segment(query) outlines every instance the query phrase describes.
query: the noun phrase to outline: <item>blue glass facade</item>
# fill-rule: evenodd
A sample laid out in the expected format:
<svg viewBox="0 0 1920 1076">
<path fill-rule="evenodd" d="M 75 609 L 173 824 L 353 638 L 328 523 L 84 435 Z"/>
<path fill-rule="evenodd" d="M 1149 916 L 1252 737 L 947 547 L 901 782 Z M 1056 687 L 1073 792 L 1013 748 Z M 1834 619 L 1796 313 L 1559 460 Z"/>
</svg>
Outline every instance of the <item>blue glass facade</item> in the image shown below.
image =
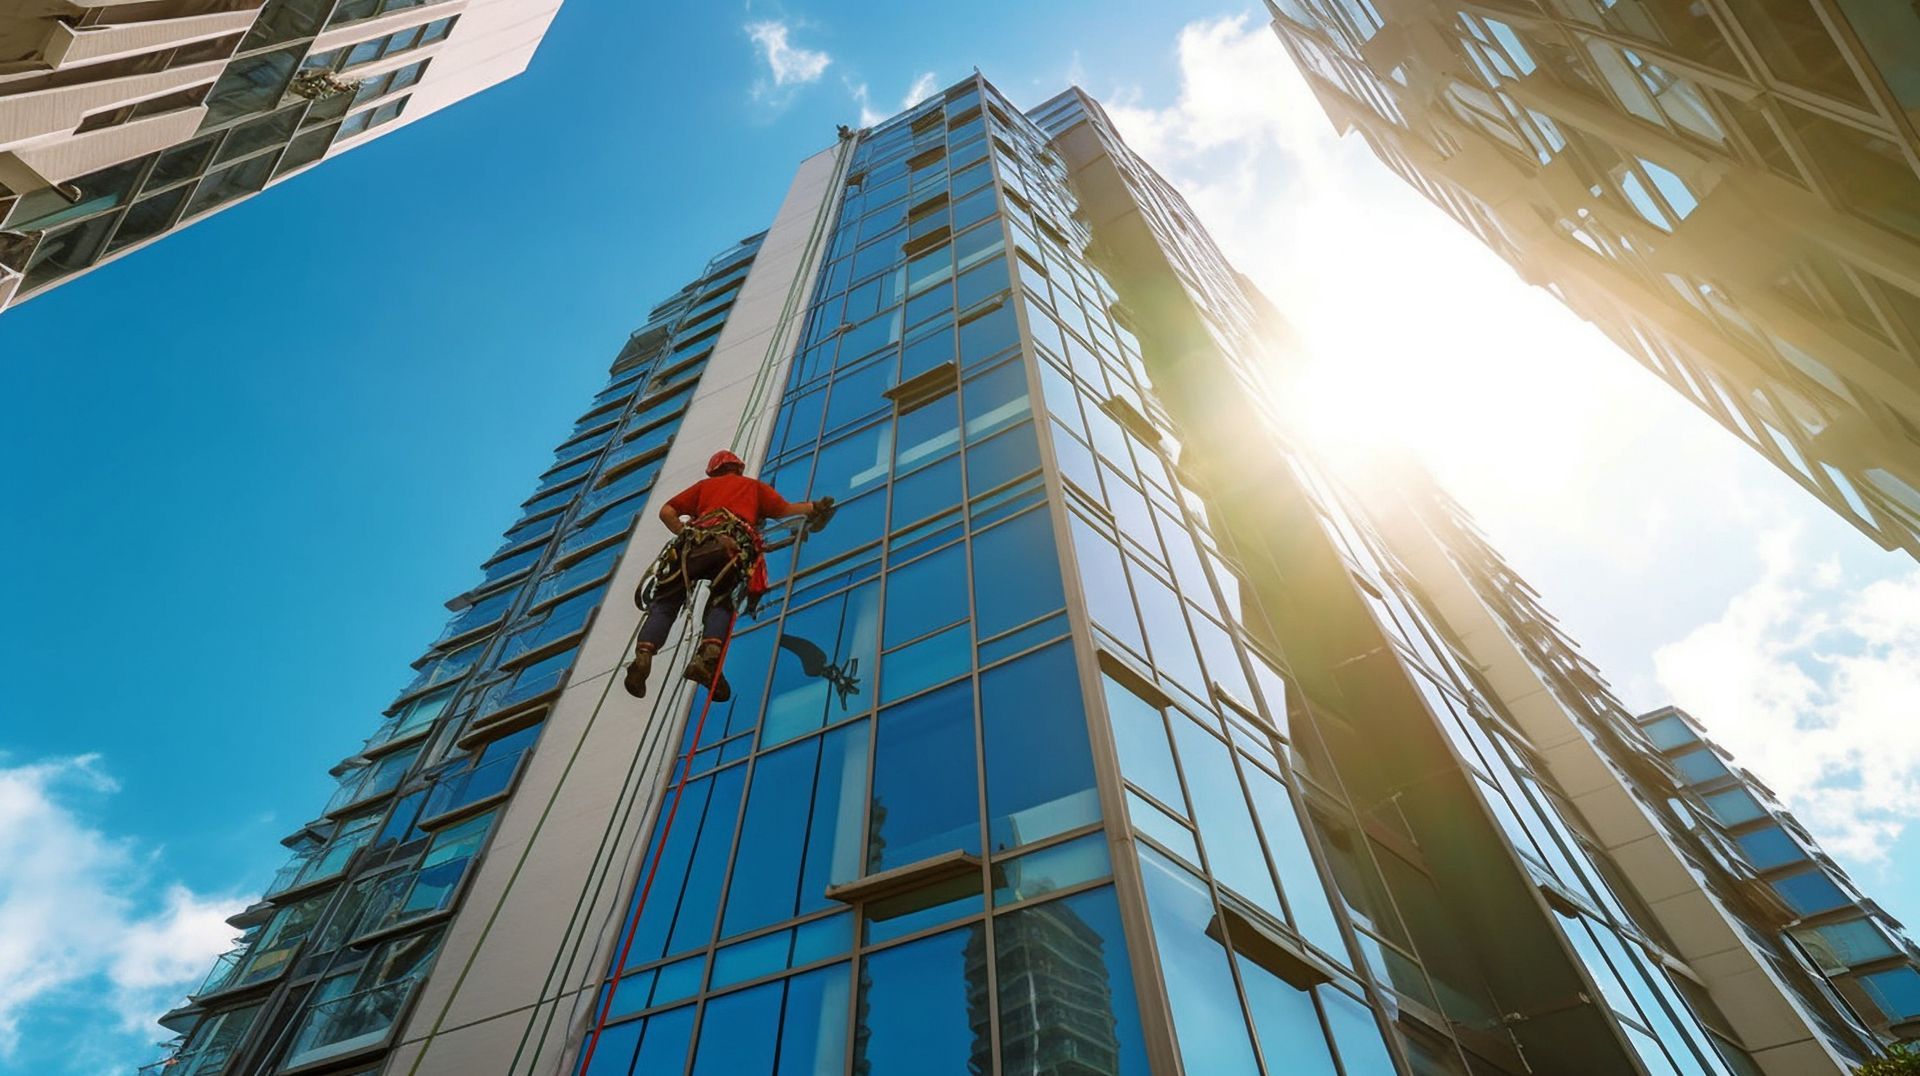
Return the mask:
<svg viewBox="0 0 1920 1076">
<path fill-rule="evenodd" d="M 1143 170 L 1130 196 L 1159 244 L 1158 284 L 1179 283 L 1205 323 L 1205 354 L 1177 354 L 1117 286 L 1054 139 L 1103 118 L 1068 99 L 1024 116 L 972 79 L 857 138 L 823 266 L 777 414 L 762 476 L 791 496 L 832 494 L 843 506 L 833 528 L 777 554 L 767 609 L 741 627 L 728 665 L 735 698 L 705 714 L 697 696 L 666 789 L 687 778 L 669 829 L 659 822 L 640 862 L 659 873 L 624 918 L 616 967 L 588 1030 L 592 1072 L 1275 1072 L 1525 1072 L 1526 1036 L 1506 1032 L 1512 976 L 1492 984 L 1502 954 L 1460 940 L 1487 925 L 1449 913 L 1450 902 L 1484 881 L 1531 901 L 1519 951 L 1570 997 L 1579 1014 L 1554 1026 L 1596 1071 L 1730 1072 L 1640 935 L 1555 798 L 1338 490 L 1277 437 L 1252 341 L 1266 315 L 1165 186 L 1114 140 L 1103 152 Z M 1475 878 L 1421 855 L 1422 823 L 1352 806 L 1370 765 L 1347 757 L 1348 715 L 1290 683 L 1286 592 L 1266 584 L 1300 556 L 1247 531 L 1232 497 L 1200 476 L 1206 438 L 1158 397 L 1198 382 L 1245 390 L 1286 493 L 1315 512 L 1314 540 L 1369 612 L 1365 625 L 1434 742 L 1457 754 L 1457 791 L 1492 850 L 1513 846 L 1517 861 L 1478 865 Z M 1559 915 L 1543 914 L 1532 887 L 1546 888 Z"/>
<path fill-rule="evenodd" d="M 659 307 L 616 357 L 608 381 L 575 424 L 474 587 L 448 604 L 455 612 L 362 748 L 334 769 L 340 787 L 317 818 L 285 841 L 293 853 L 260 902 L 233 922 L 246 931 L 190 1000 L 165 1020 L 182 1037 L 153 1069 L 174 1076 L 305 1071 L 375 1060 L 384 1052 L 426 974 L 499 814 L 540 734 L 545 704 L 559 692 L 606 588 L 760 243 L 757 235 L 716 256 L 698 279 Z"/>
<path fill-rule="evenodd" d="M 505 1072 L 536 1071 L 562 1048 L 575 1075 L 829 1073 L 1611 1074 L 1744 1076 L 1756 1070 L 1664 938 L 1380 524 L 1380 510 L 1289 439 L 1272 373 L 1290 357 L 1278 316 L 1220 254 L 1185 204 L 1077 90 L 1023 114 L 974 77 L 808 161 L 773 229 L 722 254 L 636 334 L 445 629 L 315 825 L 213 985 L 181 1012 L 189 1072 L 351 1071 L 383 1060 L 443 937 L 459 979 L 421 1008 L 409 1072 L 452 1071 L 520 1036 Z M 559 696 L 580 652 L 583 684 L 611 683 L 619 619 L 587 638 L 609 586 L 651 495 L 688 408 L 729 428 L 762 477 L 792 499 L 835 497 L 839 515 L 816 536 L 772 527 L 768 594 L 729 644 L 727 703 L 675 678 L 624 719 L 595 724 L 608 695 L 573 710 Z M 507 880 L 454 920 L 496 821 L 510 807 L 528 818 Z M 1855 958 L 1863 989 L 1902 1007 L 1913 992 L 1864 933 L 1835 929 L 1819 943 Z M 533 945 L 491 935 L 496 917 L 530 933 L 551 922 L 557 951 L 539 988 L 492 992 L 467 980 L 523 970 Z M 1741 848 L 1814 914 L 1831 895 L 1806 882 L 1794 848 L 1753 828 Z M 558 762 L 508 804 L 542 729 Z M 564 869 L 511 890 L 537 838 Z M 1702 803 L 1753 818 L 1702 769 Z M 1410 503 L 1440 496 L 1412 473 L 1396 489 Z M 1679 773 L 1692 743 L 1660 725 Z M 1517 607 L 1502 623 L 1520 635 L 1544 630 Z M 730 315 L 743 343 L 715 348 Z"/>
</svg>

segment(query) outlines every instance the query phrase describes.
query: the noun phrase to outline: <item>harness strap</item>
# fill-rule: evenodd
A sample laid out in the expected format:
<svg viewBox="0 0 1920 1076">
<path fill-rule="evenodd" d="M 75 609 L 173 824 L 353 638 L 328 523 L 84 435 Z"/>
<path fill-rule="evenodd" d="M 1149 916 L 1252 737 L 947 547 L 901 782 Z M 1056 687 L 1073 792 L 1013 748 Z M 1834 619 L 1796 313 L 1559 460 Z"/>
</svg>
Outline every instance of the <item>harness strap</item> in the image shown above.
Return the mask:
<svg viewBox="0 0 1920 1076">
<path fill-rule="evenodd" d="M 661 551 L 636 595 L 639 604 L 643 607 L 651 602 L 655 587 L 662 581 L 678 579 L 685 586 L 692 586 L 688 558 L 701 544 L 711 539 L 719 539 L 733 548 L 728 560 L 715 575 L 717 579 L 738 568 L 739 576 L 734 588 L 736 603 L 744 590 L 750 591 L 752 569 L 761 556 L 761 541 L 757 531 L 739 516 L 724 508 L 715 508 L 687 524 Z"/>
</svg>

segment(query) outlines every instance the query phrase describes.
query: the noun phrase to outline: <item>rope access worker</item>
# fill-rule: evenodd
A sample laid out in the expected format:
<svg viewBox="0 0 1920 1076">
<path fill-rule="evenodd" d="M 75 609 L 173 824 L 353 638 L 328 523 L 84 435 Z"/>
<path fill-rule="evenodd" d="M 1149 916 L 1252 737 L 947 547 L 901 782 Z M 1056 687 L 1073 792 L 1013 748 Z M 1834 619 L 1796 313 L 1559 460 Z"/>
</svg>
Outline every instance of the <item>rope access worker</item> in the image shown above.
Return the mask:
<svg viewBox="0 0 1920 1076">
<path fill-rule="evenodd" d="M 661 508 L 660 520 L 675 536 L 664 548 L 634 598 L 645 614 L 638 635 L 637 652 L 624 676 L 624 688 L 635 697 L 644 697 L 653 656 L 665 642 L 695 582 L 709 581 L 710 593 L 703 612 L 703 638 L 683 673 L 686 679 L 711 687 L 712 702 L 730 699 L 730 688 L 719 674 L 722 652 L 742 591 L 752 600 L 767 588 L 760 525 L 768 518 L 806 515 L 808 534 L 822 529 L 832 516 L 835 501 L 827 495 L 812 501 L 788 502 L 769 484 L 745 476 L 743 460 L 724 449 L 709 459 L 705 478 L 676 495 Z"/>
</svg>

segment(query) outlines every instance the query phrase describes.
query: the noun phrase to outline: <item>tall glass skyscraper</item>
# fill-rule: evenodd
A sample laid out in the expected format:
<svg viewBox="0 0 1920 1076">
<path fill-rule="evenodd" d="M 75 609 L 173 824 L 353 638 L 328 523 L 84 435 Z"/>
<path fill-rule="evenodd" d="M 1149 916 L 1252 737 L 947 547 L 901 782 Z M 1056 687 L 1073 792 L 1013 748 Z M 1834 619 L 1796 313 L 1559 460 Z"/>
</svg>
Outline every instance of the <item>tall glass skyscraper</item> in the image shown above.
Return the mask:
<svg viewBox="0 0 1920 1076">
<path fill-rule="evenodd" d="M 1178 195 L 1122 143 L 1096 104 L 1072 90 L 1023 115 L 977 76 L 804 161 L 768 231 L 718 258 L 636 336 L 487 571 L 370 744 L 342 767 L 343 791 L 321 820 L 290 839 L 297 857 L 273 895 L 239 919 L 250 936 L 174 1020 L 193 1073 L 939 1074 L 1838 1073 L 1879 1041 L 1814 972 L 1803 982 L 1770 972 L 1771 945 L 1711 877 L 1687 871 L 1687 834 L 1663 821 L 1609 738 L 1660 755 L 1636 722 L 1533 639 L 1538 615 L 1475 570 L 1491 553 L 1418 471 L 1360 484 L 1329 472 L 1288 437 L 1268 375 L 1292 353 L 1277 314 L 1227 263 Z M 730 643 L 727 702 L 662 672 L 644 701 L 617 688 L 640 618 L 628 601 L 666 535 L 652 517 L 724 447 L 792 498 L 834 496 L 840 514 L 822 533 L 770 532 L 770 593 Z M 678 668 L 693 629 L 656 665 Z"/>
<path fill-rule="evenodd" d="M 1522 0 L 1489 7 L 1450 0 L 1266 0 L 1275 29 L 1337 127 L 1358 132 L 1387 165 L 1515 267 L 1601 329 L 1642 364 L 1880 545 L 1920 556 L 1920 82 L 1920 9 L 1902 0 Z"/>
</svg>

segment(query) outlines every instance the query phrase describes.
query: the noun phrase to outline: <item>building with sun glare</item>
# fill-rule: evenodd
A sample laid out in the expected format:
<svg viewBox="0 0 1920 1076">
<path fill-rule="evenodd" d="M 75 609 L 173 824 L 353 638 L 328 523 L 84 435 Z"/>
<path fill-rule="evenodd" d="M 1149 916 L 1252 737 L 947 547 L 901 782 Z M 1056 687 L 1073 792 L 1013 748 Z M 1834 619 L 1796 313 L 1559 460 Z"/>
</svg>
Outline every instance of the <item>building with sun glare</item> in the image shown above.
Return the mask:
<svg viewBox="0 0 1920 1076">
<path fill-rule="evenodd" d="M 356 148 L 523 71 L 560 4 L 557 0 L 387 0 L 9 0 L 0 11 L 0 311 L 344 152 Z"/>
<path fill-rule="evenodd" d="M 1920 8 L 1895 0 L 1709 0 L 1693 3 L 1579 0 L 1501 5 L 1501 12 L 1445 0 L 1267 0 L 1275 29 L 1337 127 L 1360 133 L 1383 162 L 1536 283 L 1598 327 L 1664 381 L 1878 543 L 1920 555 L 1920 72 Z"/>
<path fill-rule="evenodd" d="M 588 1076 L 1343 1074 L 1840 1075 L 1880 1045 L 1872 1030 L 1805 999 L 1748 940 L 1624 773 L 1586 755 L 1603 735 L 1646 737 L 1612 710 L 1555 702 L 1556 659 L 1520 649 L 1536 611 L 1475 583 L 1469 543 L 1424 475 L 1338 475 L 1293 436 L 1270 374 L 1299 356 L 1275 310 L 1227 263 L 1179 194 L 1123 143 L 1099 105 L 1072 89 L 1023 114 L 977 74 L 804 160 L 768 229 L 722 252 L 631 337 L 471 588 L 368 739 L 335 768 L 339 793 L 286 841 L 294 856 L 262 901 L 235 918 L 237 946 L 166 1024 L 181 1035 L 165 1073 Z M 839 513 L 824 531 L 769 530 L 765 600 L 733 627 L 721 699 L 677 676 L 694 628 L 663 650 L 645 699 L 618 686 L 640 622 L 631 601 L 666 536 L 657 514 L 723 446 L 789 497 L 836 497 Z"/>
</svg>

